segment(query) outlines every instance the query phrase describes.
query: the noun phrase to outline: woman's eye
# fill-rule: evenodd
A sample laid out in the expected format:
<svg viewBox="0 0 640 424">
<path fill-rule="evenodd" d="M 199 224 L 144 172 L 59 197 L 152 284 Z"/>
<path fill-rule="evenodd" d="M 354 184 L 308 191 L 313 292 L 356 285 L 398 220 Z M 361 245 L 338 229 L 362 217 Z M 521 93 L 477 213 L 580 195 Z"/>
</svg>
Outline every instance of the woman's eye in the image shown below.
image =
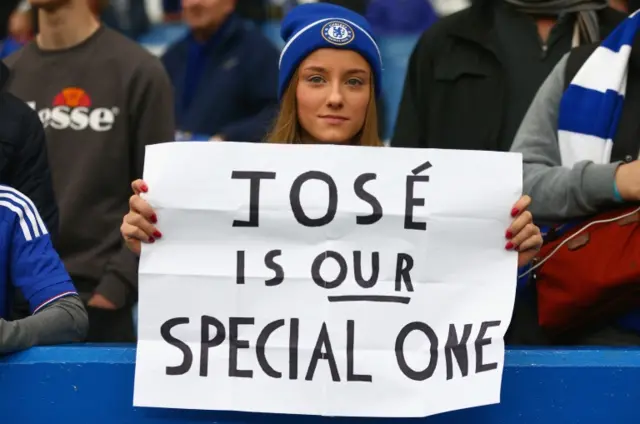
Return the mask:
<svg viewBox="0 0 640 424">
<path fill-rule="evenodd" d="M 354 78 L 352 78 L 347 81 L 348 86 L 349 85 L 358 86 L 363 84 L 363 83 L 360 79 Z"/>
<path fill-rule="evenodd" d="M 318 76 L 312 76 L 308 78 L 308 81 L 315 84 L 319 84 L 325 81 L 324 80 L 322 77 Z"/>
</svg>

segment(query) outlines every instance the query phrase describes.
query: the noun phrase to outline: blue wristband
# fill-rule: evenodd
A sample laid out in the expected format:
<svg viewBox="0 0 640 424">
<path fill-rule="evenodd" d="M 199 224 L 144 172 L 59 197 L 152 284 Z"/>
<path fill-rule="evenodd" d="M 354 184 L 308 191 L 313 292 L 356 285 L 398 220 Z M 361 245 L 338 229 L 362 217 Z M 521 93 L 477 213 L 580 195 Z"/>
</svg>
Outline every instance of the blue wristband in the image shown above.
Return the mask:
<svg viewBox="0 0 640 424">
<path fill-rule="evenodd" d="M 614 179 L 613 190 L 614 188 L 614 200 L 619 203 L 623 203 L 624 201 L 619 191 L 616 183 Z"/>
</svg>

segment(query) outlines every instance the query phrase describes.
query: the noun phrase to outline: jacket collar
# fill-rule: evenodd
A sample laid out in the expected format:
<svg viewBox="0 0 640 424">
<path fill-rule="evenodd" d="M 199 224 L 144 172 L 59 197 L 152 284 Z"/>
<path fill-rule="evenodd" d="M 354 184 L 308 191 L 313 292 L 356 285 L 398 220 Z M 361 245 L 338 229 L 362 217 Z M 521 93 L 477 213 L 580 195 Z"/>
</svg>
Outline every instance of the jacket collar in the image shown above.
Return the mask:
<svg viewBox="0 0 640 424">
<path fill-rule="evenodd" d="M 199 42 L 195 40 L 192 33 L 187 34 L 187 39 L 189 44 L 203 50 L 208 50 L 212 48 L 223 44 L 238 32 L 243 24 L 242 20 L 234 14 L 231 14 L 215 33 L 205 42 Z"/>
<path fill-rule="evenodd" d="M 499 58 L 500 56 L 500 49 L 498 40 L 494 25 L 494 10 L 498 3 L 504 0 L 473 0 L 471 6 L 464 10 L 459 12 L 457 24 L 450 27 L 448 31 L 450 36 L 470 42 L 480 46 L 492 52 Z M 622 13 L 609 7 L 598 11 L 599 23 L 603 36 L 613 31 L 626 16 Z"/>
<path fill-rule="evenodd" d="M 464 10 L 459 12 L 457 24 L 450 27 L 448 32 L 452 37 L 461 39 L 481 46 L 499 56 L 499 50 L 498 41 L 494 26 L 494 15 L 493 11 L 497 0 L 478 0 L 473 2 L 471 6 Z"/>
</svg>

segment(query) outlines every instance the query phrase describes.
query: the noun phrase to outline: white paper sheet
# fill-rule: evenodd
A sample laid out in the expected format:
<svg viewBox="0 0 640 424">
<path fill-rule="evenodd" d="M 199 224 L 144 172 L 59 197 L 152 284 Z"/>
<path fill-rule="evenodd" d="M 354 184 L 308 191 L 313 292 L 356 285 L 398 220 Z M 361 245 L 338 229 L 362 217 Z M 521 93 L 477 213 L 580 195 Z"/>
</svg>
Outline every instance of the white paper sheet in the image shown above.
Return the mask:
<svg viewBox="0 0 640 424">
<path fill-rule="evenodd" d="M 341 416 L 416 417 L 499 402 L 504 358 L 504 335 L 512 314 L 516 283 L 517 253 L 504 250 L 510 210 L 522 192 L 522 156 L 508 153 L 329 146 L 224 143 L 170 143 L 147 148 L 144 177 L 150 188 L 146 197 L 156 210 L 163 239 L 144 247 L 140 263 L 139 337 L 134 394 L 134 406 Z M 309 172 L 333 180 L 337 200 L 334 218 L 325 225 L 308 227 L 298 222 L 291 206 L 299 200 L 298 212 L 315 222 L 327 213 L 331 190 L 327 183 L 314 179 L 300 183 L 297 196 L 294 181 Z M 273 174 L 260 181 L 257 227 L 233 225 L 234 221 L 250 221 L 250 180 L 231 176 L 251 171 Z M 378 256 L 377 279 L 371 280 L 373 254 Z M 383 212 L 371 219 L 376 201 Z M 413 266 L 405 274 L 398 272 L 411 261 Z M 243 267 L 237 252 L 244 251 Z M 340 257 L 346 266 L 341 277 Z M 362 266 L 354 266 L 358 255 Z"/>
</svg>

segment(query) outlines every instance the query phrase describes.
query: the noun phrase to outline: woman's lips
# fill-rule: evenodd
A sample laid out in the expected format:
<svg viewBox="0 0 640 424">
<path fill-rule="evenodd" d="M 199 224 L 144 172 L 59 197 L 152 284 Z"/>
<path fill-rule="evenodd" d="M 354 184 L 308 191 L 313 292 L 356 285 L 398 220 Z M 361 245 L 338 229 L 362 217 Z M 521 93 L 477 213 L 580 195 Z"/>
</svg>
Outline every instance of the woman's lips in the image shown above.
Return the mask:
<svg viewBox="0 0 640 424">
<path fill-rule="evenodd" d="M 331 125 L 339 125 L 349 120 L 348 118 L 342 116 L 334 115 L 323 115 L 319 117 L 321 119 L 327 123 Z"/>
</svg>

